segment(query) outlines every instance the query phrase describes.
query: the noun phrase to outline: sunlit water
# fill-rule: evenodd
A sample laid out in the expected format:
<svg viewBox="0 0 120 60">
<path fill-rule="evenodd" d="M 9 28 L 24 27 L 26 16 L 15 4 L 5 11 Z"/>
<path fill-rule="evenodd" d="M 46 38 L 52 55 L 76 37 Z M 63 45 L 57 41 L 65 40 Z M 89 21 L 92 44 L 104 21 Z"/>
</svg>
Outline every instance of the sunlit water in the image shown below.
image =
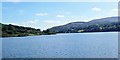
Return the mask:
<svg viewBox="0 0 120 60">
<path fill-rule="evenodd" d="M 23 37 L 19 37 L 3 38 L 2 40 L 3 48 L 2 46 L 3 52 L 2 50 L 3 56 L 3 58 L 27 58 L 25 57 L 30 58 L 117 58 L 118 56 L 118 33 L 116 32 L 101 32 L 97 33 L 98 32 L 94 33 L 71 33 L 65 34 L 49 35 L 35 36 Z"/>
</svg>

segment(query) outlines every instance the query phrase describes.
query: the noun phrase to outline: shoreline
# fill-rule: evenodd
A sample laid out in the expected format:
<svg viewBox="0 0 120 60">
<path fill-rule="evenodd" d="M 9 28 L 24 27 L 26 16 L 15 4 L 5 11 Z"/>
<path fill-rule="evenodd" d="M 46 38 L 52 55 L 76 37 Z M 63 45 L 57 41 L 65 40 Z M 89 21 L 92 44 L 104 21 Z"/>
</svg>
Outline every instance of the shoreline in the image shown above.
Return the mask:
<svg viewBox="0 0 120 60">
<path fill-rule="evenodd" d="M 49 35 L 47 36 L 52 35 L 53 35 L 66 34 L 72 34 L 70 33 L 57 33 L 55 34 L 50 34 L 38 35 L 31 35 L 34 36 L 40 36 Z M 0 37 L 1 38 L 7 38 L 20 37 L 32 37 L 28 35 L 29 36 L 15 36 L 11 37 L 13 36 L 9 37 Z M 102 33 L 103 31 L 99 32 L 79 32 L 83 34 L 86 33 Z M 108 31 L 103 33 L 112 32 L 118 32 L 119 34 L 120 31 Z M 76 32 L 75 34 L 77 34 Z"/>
</svg>

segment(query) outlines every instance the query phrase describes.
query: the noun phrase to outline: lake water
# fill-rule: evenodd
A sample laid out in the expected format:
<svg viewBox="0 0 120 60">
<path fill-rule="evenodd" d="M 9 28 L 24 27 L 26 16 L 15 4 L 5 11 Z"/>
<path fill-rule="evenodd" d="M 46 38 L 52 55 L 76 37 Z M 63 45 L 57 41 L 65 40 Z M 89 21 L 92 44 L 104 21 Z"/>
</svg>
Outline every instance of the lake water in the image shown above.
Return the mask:
<svg viewBox="0 0 120 60">
<path fill-rule="evenodd" d="M 49 35 L 33 36 L 23 37 L 19 37 L 3 38 L 2 41 L 2 46 L 3 44 L 2 48 L 3 58 L 27 58 L 25 57 L 30 58 L 117 58 L 118 56 L 118 32 L 97 32 L 95 33 L 71 33 L 65 34 Z"/>
</svg>

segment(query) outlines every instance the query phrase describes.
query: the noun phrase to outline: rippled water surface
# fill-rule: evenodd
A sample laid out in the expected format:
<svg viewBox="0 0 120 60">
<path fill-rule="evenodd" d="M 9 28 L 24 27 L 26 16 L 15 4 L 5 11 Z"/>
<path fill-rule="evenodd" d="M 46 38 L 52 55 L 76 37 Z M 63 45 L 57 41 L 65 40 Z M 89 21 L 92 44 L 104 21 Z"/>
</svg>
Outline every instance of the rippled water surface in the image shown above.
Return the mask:
<svg viewBox="0 0 120 60">
<path fill-rule="evenodd" d="M 72 33 L 64 34 L 50 35 L 34 36 L 23 37 L 19 37 L 3 38 L 2 40 L 3 48 L 2 46 L 3 52 L 3 58 L 26 58 L 24 57 L 31 58 L 114 58 L 118 57 L 118 33 L 116 32 L 97 32 L 99 33 L 95 32 L 97 33 Z"/>
</svg>

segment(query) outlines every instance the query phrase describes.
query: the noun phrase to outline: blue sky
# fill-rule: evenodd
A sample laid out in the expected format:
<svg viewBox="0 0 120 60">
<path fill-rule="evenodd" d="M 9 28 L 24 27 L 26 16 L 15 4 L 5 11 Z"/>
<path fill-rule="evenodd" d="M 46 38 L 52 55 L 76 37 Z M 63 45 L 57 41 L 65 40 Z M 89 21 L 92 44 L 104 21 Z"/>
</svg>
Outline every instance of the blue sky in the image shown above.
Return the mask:
<svg viewBox="0 0 120 60">
<path fill-rule="evenodd" d="M 19 25 L 29 27 L 39 28 L 43 30 L 44 29 L 50 28 L 51 27 L 65 24 L 70 22 L 83 21 L 89 21 L 95 19 L 103 18 L 108 17 L 117 16 L 118 6 L 117 2 L 3 2 L 2 5 L 2 23 L 11 24 Z"/>
</svg>

